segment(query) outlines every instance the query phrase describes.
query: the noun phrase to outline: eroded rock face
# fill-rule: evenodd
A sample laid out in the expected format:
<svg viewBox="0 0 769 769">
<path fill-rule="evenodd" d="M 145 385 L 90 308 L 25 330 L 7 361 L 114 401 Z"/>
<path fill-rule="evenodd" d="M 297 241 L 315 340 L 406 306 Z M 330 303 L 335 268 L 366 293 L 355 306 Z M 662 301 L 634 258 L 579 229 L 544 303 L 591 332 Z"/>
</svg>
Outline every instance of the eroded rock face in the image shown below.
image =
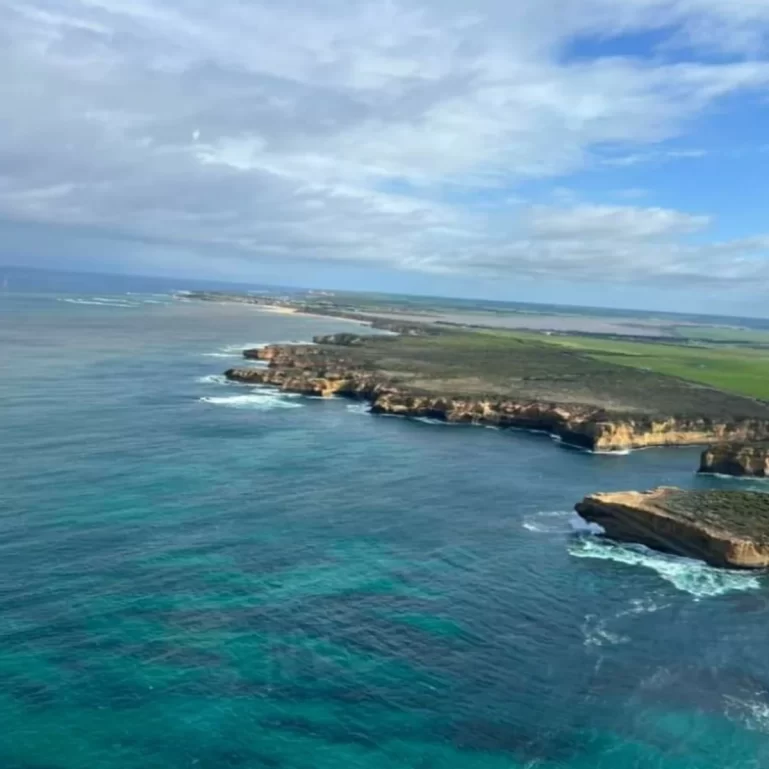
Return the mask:
<svg viewBox="0 0 769 769">
<path fill-rule="evenodd" d="M 642 544 L 661 551 L 698 559 L 719 567 L 754 569 L 769 567 L 769 495 L 753 492 L 729 491 L 685 491 L 669 486 L 645 492 L 634 491 L 592 494 L 576 505 L 576 510 L 582 518 L 603 528 L 605 535 L 615 540 Z"/>
<path fill-rule="evenodd" d="M 319 349 L 314 345 L 281 345 L 272 344 L 250 349 L 243 350 L 243 357 L 247 359 L 257 360 L 269 362 L 274 361 L 282 362 L 285 365 L 292 364 L 305 359 L 311 359 L 315 356 L 319 355 Z"/>
<path fill-rule="evenodd" d="M 276 386 L 288 391 L 323 396 L 337 395 L 370 400 L 373 413 L 432 418 L 455 423 L 469 423 L 543 431 L 558 437 L 566 443 L 594 451 L 613 452 L 645 447 L 675 445 L 701 445 L 716 441 L 753 441 L 769 439 L 769 420 L 745 418 L 719 422 L 711 419 L 686 417 L 654 418 L 649 416 L 618 414 L 593 406 L 499 397 L 487 398 L 472 396 L 451 397 L 414 391 L 391 380 L 364 356 L 356 359 L 348 357 L 366 339 L 353 334 L 342 334 L 316 340 L 323 343 L 311 345 L 270 345 L 243 352 L 246 358 L 269 362 L 268 369 L 234 368 L 225 373 L 231 380 L 255 382 Z"/>
<path fill-rule="evenodd" d="M 748 477 L 769 477 L 769 443 L 747 444 L 728 443 L 711 446 L 702 453 L 699 472 Z"/>
<path fill-rule="evenodd" d="M 767 424 L 765 420 L 757 419 L 739 419 L 721 422 L 710 419 L 696 418 L 671 418 L 664 419 L 643 418 L 639 419 L 610 420 L 602 424 L 597 437 L 597 446 L 609 449 L 622 445 L 639 448 L 672 445 L 702 445 L 714 440 L 750 441 L 761 440 L 767 435 Z"/>
<path fill-rule="evenodd" d="M 368 375 L 330 368 L 321 370 L 292 368 L 286 369 L 271 367 L 266 369 L 248 368 L 234 368 L 225 372 L 225 376 L 232 381 L 275 386 L 285 391 L 317 396 L 328 397 L 336 395 L 364 399 L 375 400 L 387 387 L 387 383 Z"/>
</svg>

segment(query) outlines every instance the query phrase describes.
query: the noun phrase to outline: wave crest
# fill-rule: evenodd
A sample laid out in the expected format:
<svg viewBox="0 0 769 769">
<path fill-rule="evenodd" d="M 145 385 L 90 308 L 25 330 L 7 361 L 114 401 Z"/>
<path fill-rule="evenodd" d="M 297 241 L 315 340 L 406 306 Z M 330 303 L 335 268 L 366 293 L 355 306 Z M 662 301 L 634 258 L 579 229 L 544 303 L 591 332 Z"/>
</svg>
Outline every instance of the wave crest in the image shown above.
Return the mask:
<svg viewBox="0 0 769 769">
<path fill-rule="evenodd" d="M 697 599 L 722 595 L 727 593 L 759 589 L 761 585 L 759 576 L 751 573 L 712 567 L 703 562 L 678 556 L 659 553 L 641 545 L 624 544 L 593 536 L 577 536 L 569 543 L 568 550 L 572 556 L 580 558 L 590 558 L 613 561 L 617 563 L 651 569 L 677 589 L 693 596 Z"/>
<path fill-rule="evenodd" d="M 302 404 L 281 394 L 273 392 L 255 392 L 255 393 L 216 397 L 208 396 L 198 399 L 202 402 L 209 404 L 241 409 L 261 410 L 265 411 L 275 409 L 301 408 Z"/>
</svg>

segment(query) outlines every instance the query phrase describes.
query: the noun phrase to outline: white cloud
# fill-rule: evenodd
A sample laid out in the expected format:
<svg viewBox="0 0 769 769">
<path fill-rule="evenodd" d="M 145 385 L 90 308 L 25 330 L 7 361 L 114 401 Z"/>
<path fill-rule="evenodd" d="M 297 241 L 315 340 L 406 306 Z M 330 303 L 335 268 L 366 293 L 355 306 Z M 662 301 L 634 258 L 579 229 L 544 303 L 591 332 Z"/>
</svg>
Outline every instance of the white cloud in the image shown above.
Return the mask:
<svg viewBox="0 0 769 769">
<path fill-rule="evenodd" d="M 522 210 L 514 228 L 482 244 L 474 244 L 468 249 L 458 249 L 434 267 L 436 271 L 458 274 L 469 272 L 484 278 L 507 279 L 526 277 L 600 282 L 673 284 L 682 285 L 710 284 L 754 287 L 769 280 L 769 236 L 695 243 L 687 236 L 705 232 L 713 224 L 710 217 L 668 209 L 627 206 L 590 205 L 585 203 L 568 206 L 532 206 Z"/>
<path fill-rule="evenodd" d="M 595 162 L 620 168 L 642 162 L 701 157 L 702 149 L 661 149 L 657 143 L 684 134 L 690 121 L 724 95 L 757 91 L 769 85 L 769 62 L 756 55 L 769 29 L 769 3 L 719 0 L 542 0 L 479 0 L 472 8 L 455 0 L 327 2 L 304 0 L 168 4 L 155 0 L 18 0 L 0 7 L 0 215 L 10 219 L 87 226 L 122 236 L 234 251 L 244 260 L 309 259 L 378 264 L 417 270 L 544 274 L 569 268 L 578 276 L 591 276 L 595 258 L 611 259 L 616 277 L 680 275 L 682 264 L 694 264 L 686 237 L 707 227 L 709 217 L 659 208 L 612 207 L 574 202 L 554 209 L 519 207 L 514 188 L 527 179 L 553 179 Z M 575 38 L 601 39 L 676 25 L 666 45 L 728 49 L 737 55 L 715 61 L 692 54 L 675 56 L 569 58 L 567 51 Z M 449 202 L 448 188 L 465 200 L 505 190 L 508 213 Z M 725 261 L 757 250 L 753 242 L 719 251 Z"/>
<path fill-rule="evenodd" d="M 660 164 L 678 160 L 688 160 L 704 158 L 715 153 L 703 149 L 689 148 L 687 149 L 677 149 L 655 150 L 618 155 L 608 155 L 600 158 L 600 162 L 605 166 L 630 167 L 646 164 Z"/>
<path fill-rule="evenodd" d="M 708 216 L 686 214 L 679 211 L 657 208 L 640 208 L 599 205 L 580 205 L 575 207 L 558 209 L 537 206 L 529 211 L 528 225 L 533 236 L 542 241 L 560 241 L 581 238 L 590 239 L 607 238 L 623 241 L 644 241 L 668 238 L 691 233 L 704 229 L 711 222 Z"/>
</svg>

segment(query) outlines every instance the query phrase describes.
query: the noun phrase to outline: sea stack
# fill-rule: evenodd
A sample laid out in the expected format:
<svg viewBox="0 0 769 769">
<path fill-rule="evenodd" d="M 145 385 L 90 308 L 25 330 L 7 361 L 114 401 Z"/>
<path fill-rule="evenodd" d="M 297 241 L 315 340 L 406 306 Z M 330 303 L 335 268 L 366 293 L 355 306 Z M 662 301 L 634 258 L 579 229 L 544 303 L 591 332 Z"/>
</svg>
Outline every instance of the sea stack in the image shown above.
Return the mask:
<svg viewBox="0 0 769 769">
<path fill-rule="evenodd" d="M 769 567 L 769 495 L 759 492 L 722 490 L 686 491 L 672 487 L 661 487 L 647 492 L 634 491 L 592 494 L 576 505 L 577 512 L 586 521 L 600 525 L 608 538 L 616 540 L 641 544 L 660 551 L 702 560 L 713 566 L 728 568 L 753 569 Z"/>
<path fill-rule="evenodd" d="M 711 446 L 702 453 L 699 473 L 707 473 L 729 475 L 740 477 L 769 477 L 769 443 L 740 444 L 736 443 L 725 443 Z"/>
</svg>

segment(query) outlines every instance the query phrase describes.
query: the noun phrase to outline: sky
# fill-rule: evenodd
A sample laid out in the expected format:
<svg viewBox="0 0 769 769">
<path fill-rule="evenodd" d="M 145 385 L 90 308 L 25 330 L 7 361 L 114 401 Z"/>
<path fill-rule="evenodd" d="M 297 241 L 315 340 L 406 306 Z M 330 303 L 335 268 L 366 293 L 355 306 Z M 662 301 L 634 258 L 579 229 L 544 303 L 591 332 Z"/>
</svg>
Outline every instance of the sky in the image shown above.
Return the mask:
<svg viewBox="0 0 769 769">
<path fill-rule="evenodd" d="M 500 299 L 766 316 L 769 281 L 769 0 L 332 0 L 5 0 L 0 6 L 0 264 Z"/>
</svg>

